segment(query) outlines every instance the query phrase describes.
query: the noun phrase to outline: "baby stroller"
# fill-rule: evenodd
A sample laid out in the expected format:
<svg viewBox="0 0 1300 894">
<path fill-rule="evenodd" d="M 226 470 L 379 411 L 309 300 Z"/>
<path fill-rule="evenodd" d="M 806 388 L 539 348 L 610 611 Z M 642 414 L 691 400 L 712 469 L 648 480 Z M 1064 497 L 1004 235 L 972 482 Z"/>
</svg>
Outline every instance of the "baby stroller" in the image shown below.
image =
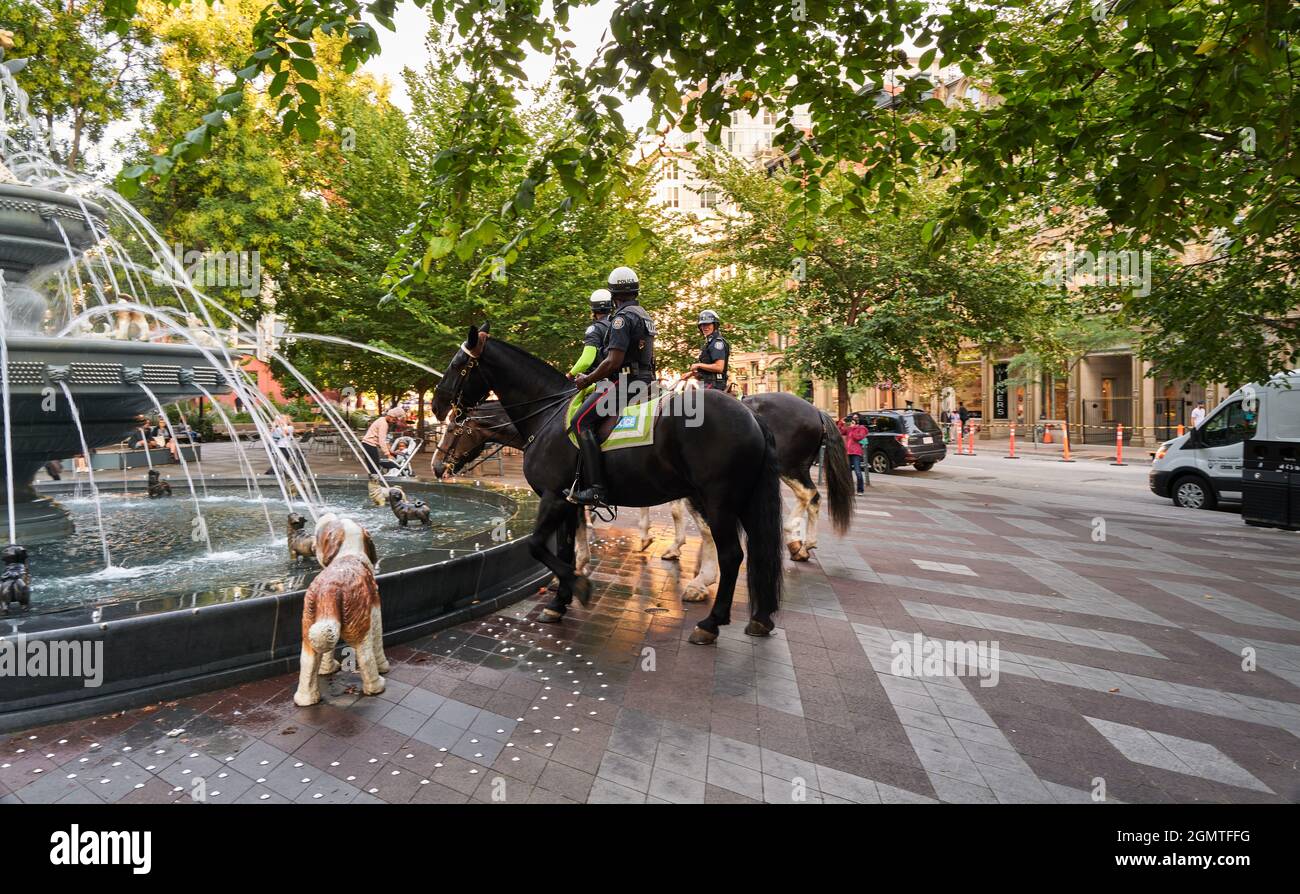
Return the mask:
<svg viewBox="0 0 1300 894">
<path fill-rule="evenodd" d="M 410 464 L 420 452 L 424 441 L 411 436 L 400 436 L 393 441 L 391 448 L 392 461 L 397 465 L 387 477 L 404 478 L 411 478 L 415 477 Z"/>
</svg>

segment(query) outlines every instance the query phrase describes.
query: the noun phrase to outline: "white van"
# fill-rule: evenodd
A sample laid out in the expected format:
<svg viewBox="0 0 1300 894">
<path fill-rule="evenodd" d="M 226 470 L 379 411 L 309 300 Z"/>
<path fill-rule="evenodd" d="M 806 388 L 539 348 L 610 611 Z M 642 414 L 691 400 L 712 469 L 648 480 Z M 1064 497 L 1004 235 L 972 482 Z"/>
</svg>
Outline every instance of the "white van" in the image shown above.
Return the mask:
<svg viewBox="0 0 1300 894">
<path fill-rule="evenodd" d="M 1221 498 L 1241 499 L 1244 442 L 1254 438 L 1272 441 L 1300 441 L 1300 371 L 1274 375 L 1267 383 L 1243 386 L 1218 405 L 1199 427 L 1161 445 L 1156 452 L 1149 476 L 1150 489 L 1159 496 L 1171 498 L 1176 505 L 1186 508 L 1213 509 Z"/>
</svg>

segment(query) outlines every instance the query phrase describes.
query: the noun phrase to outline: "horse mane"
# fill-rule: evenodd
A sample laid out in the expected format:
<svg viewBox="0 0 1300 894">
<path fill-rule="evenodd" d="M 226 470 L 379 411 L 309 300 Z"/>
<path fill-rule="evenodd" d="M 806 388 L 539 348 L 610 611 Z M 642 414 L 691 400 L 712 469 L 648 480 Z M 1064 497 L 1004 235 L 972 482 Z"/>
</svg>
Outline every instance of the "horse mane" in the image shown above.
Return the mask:
<svg viewBox="0 0 1300 894">
<path fill-rule="evenodd" d="M 490 338 L 489 343 L 510 352 L 532 373 L 538 376 L 549 380 L 548 384 L 558 388 L 571 385 L 566 376 L 561 372 L 540 358 L 517 346 L 500 339 Z"/>
</svg>

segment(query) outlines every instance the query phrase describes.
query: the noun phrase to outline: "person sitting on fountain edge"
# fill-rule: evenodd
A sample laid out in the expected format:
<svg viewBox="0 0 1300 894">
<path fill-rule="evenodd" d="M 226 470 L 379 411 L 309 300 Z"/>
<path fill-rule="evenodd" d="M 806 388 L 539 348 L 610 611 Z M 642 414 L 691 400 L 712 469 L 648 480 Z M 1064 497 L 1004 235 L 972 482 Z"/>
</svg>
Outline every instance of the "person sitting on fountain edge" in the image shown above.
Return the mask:
<svg viewBox="0 0 1300 894">
<path fill-rule="evenodd" d="M 599 365 L 605 357 L 605 343 L 608 336 L 609 326 L 608 317 L 613 308 L 612 295 L 608 289 L 601 288 L 591 292 L 590 301 L 591 323 L 585 330 L 583 340 L 583 351 L 568 373 L 571 379 Z"/>
<path fill-rule="evenodd" d="M 639 278 L 629 267 L 618 267 L 610 275 L 607 283 L 615 305 L 604 346 L 605 357 L 594 369 L 573 379 L 580 390 L 595 382 L 602 383 L 575 416 L 573 426 L 580 448 L 580 471 L 586 487 L 569 491 L 568 500 L 581 505 L 597 506 L 606 504 L 607 495 L 602 454 L 596 432 L 600 420 L 621 414 L 627 405 L 653 397 L 657 384 L 654 355 L 655 324 L 639 302 Z"/>
<path fill-rule="evenodd" d="M 684 378 L 698 378 L 702 387 L 728 392 L 727 374 L 729 365 L 730 346 L 720 333 L 720 317 L 715 311 L 706 309 L 700 313 L 697 325 L 703 338 L 703 344 L 697 362 L 692 364 Z"/>
</svg>

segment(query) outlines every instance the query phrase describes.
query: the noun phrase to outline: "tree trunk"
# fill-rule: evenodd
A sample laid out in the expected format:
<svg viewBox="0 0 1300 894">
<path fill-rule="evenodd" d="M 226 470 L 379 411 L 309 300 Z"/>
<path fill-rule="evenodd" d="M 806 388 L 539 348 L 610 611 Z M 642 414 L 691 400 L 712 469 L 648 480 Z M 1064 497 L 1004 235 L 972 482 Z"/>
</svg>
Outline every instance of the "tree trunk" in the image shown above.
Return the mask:
<svg viewBox="0 0 1300 894">
<path fill-rule="evenodd" d="M 420 440 L 424 440 L 426 436 L 425 407 L 425 400 L 426 390 L 422 386 L 418 392 L 417 436 Z"/>
<path fill-rule="evenodd" d="M 838 410 L 837 419 L 844 419 L 848 414 L 850 409 L 849 405 L 850 395 L 847 370 L 843 369 L 837 371 L 836 375 L 837 395 L 837 402 Z"/>
</svg>

